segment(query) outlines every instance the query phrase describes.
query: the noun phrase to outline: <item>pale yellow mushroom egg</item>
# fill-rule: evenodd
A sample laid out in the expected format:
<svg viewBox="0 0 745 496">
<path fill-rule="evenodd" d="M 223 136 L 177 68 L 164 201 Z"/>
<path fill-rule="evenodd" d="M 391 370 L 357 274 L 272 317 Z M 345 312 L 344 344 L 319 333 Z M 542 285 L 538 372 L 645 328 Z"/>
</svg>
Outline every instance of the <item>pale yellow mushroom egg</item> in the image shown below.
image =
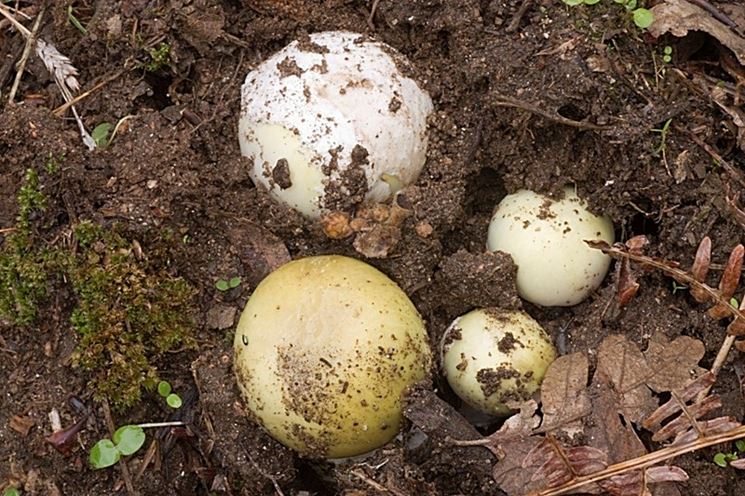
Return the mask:
<svg viewBox="0 0 745 496">
<path fill-rule="evenodd" d="M 431 354 L 423 321 L 407 295 L 388 277 L 368 264 L 348 257 L 331 255 L 305 258 L 288 263 L 273 272 L 258 285 L 244 309 L 235 334 L 235 370 L 239 386 L 249 409 L 265 429 L 276 439 L 306 456 L 321 458 L 340 458 L 363 454 L 384 445 L 398 433 L 402 419 L 401 395 L 407 387 L 430 376 Z"/>
<path fill-rule="evenodd" d="M 586 245 L 585 240 L 602 240 L 611 244 L 615 241 L 612 222 L 606 217 L 594 215 L 572 189 L 567 188 L 563 199 L 555 200 L 528 190 L 522 190 L 507 196 L 500 202 L 490 222 L 488 233 L 487 248 L 492 251 L 500 251 L 510 254 L 518 268 L 517 275 L 517 290 L 521 297 L 533 303 L 544 306 L 573 306 L 586 298 L 602 283 L 610 264 L 610 257 Z"/>
<path fill-rule="evenodd" d="M 555 360 L 557 353 L 548 335 L 537 322 L 524 312 L 503 310 L 495 308 L 475 309 L 456 319 L 444 333 L 441 343 L 441 364 L 443 372 L 454 392 L 470 406 L 484 413 L 495 416 L 506 416 L 513 410 L 506 404 L 511 401 L 519 402 L 529 399 L 539 388 L 543 377 L 549 365 Z"/>
</svg>

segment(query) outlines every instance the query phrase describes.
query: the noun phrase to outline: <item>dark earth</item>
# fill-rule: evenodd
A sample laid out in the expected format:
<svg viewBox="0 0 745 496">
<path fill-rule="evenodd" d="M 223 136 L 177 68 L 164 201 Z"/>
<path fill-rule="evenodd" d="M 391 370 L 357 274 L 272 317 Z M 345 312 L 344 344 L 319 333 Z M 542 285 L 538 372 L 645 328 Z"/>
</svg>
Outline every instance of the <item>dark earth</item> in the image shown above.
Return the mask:
<svg viewBox="0 0 745 496">
<path fill-rule="evenodd" d="M 542 309 L 519 300 L 514 285 L 514 268 L 508 256 L 485 253 L 486 230 L 492 210 L 503 196 L 524 187 L 555 196 L 572 183 L 595 211 L 612 217 L 618 241 L 643 233 L 651 240 L 646 253 L 690 265 L 701 238 L 712 237 L 711 285 L 745 229 L 727 196 L 742 201 L 743 121 L 735 118 L 743 72 L 714 37 L 695 31 L 684 37 L 652 37 L 634 25 L 622 7 L 610 1 L 570 8 L 558 0 L 255 0 L 87 0 L 48 2 L 38 33 L 72 60 L 86 95 L 75 105 L 88 129 L 125 118 L 108 147 L 88 152 L 69 111 L 59 116 L 52 112 L 65 102 L 40 60 L 31 55 L 13 103 L 6 102 L 26 40 L 5 22 L 0 28 L 0 244 L 12 230 L 18 216 L 17 197 L 28 168 L 43 171 L 52 156 L 61 164 L 56 174 L 40 173 L 41 191 L 49 197 L 42 236 L 51 246 L 81 220 L 120 228 L 139 241 L 145 257 L 162 249 L 164 230 L 178 234 L 167 261 L 168 273 L 185 278 L 198 290 L 193 309 L 197 348 L 171 351 L 156 360 L 157 373 L 183 395 L 184 407 L 170 411 L 155 393 L 145 393 L 136 407 L 111 413 L 113 425 L 183 419 L 189 431 L 150 430 L 144 449 L 113 468 L 92 471 L 87 462 L 90 446 L 110 432 L 105 407 L 90 388 L 86 372 L 71 365 L 79 337 L 68 323 L 75 296 L 64 288 L 48 296 L 34 325 L 19 326 L 0 319 L 0 490 L 12 486 L 36 495 L 169 494 L 402 495 L 503 494 L 491 478 L 492 455 L 483 447 L 454 447 L 445 438 L 472 438 L 478 433 L 442 401 L 461 407 L 442 379 L 433 380 L 440 398 L 415 390 L 407 400 L 410 411 L 402 436 L 369 457 L 337 465 L 302 458 L 277 443 L 249 420 L 239 398 L 231 366 L 234 323 L 253 288 L 268 271 L 290 258 L 335 252 L 366 260 L 397 281 L 425 318 L 433 348 L 452 319 L 474 307 L 524 308 L 551 334 L 561 354 L 594 351 L 606 333 L 622 333 L 644 350 L 652 335 L 691 336 L 706 344 L 701 366 L 709 368 L 724 337 L 725 325 L 707 317 L 706 309 L 656 271 L 640 277 L 641 290 L 626 308 L 616 311 L 613 270 L 597 293 L 575 307 Z M 320 226 L 278 206 L 252 184 L 236 140 L 241 86 L 247 72 L 288 43 L 311 32 L 342 29 L 363 33 L 388 43 L 410 59 L 417 79 L 434 100 L 427 163 L 417 183 L 403 192 L 403 208 L 412 211 L 386 240 L 385 258 L 366 258 L 354 248 L 352 238 L 330 239 Z M 745 495 L 745 475 L 711 463 L 717 448 L 707 448 L 675 459 L 691 478 L 678 486 L 682 495 Z M 740 386 L 743 356 L 733 349 L 713 388 L 723 401 L 721 412 L 742 421 L 745 405 Z M 47 414 L 56 408 L 65 427 L 82 418 L 73 397 L 91 411 L 70 453 L 64 456 L 44 440 L 52 432 Z M 19 18 L 30 29 L 42 2 L 11 0 L 31 19 Z M 243 283 L 227 291 L 216 290 L 215 281 L 239 276 Z M 737 3 L 711 1 L 715 11 L 731 13 Z M 157 64 L 152 49 L 169 46 L 165 63 Z M 70 12 L 86 29 L 85 35 L 70 22 Z M 665 46 L 672 47 L 672 61 L 662 62 Z M 483 435 L 499 426 L 479 424 Z M 650 451 L 659 446 L 642 436 Z M 712 158 L 712 150 L 732 167 Z"/>
</svg>

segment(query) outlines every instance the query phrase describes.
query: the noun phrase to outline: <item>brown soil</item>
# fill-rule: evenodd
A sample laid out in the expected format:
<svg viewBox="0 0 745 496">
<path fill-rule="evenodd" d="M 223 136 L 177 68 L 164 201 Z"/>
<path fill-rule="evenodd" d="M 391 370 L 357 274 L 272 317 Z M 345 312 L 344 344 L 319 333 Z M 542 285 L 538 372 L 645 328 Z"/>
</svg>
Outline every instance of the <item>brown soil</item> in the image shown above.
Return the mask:
<svg viewBox="0 0 745 496">
<path fill-rule="evenodd" d="M 249 419 L 240 402 L 231 370 L 233 315 L 242 308 L 256 282 L 283 258 L 335 252 L 360 258 L 350 239 L 330 240 L 319 226 L 275 205 L 252 184 L 237 142 L 240 87 L 247 72 L 276 50 L 307 33 L 341 28 L 373 35 L 406 55 L 435 104 L 426 169 L 404 196 L 413 213 L 402 225 L 401 239 L 387 258 L 367 260 L 393 278 L 410 296 L 426 320 L 433 347 L 453 317 L 479 305 L 526 309 L 554 337 L 561 354 L 595 349 L 606 333 L 622 332 L 644 349 L 652 334 L 687 335 L 703 340 L 707 351 L 701 365 L 710 366 L 725 330 L 683 291 L 672 292 L 671 280 L 656 273 L 643 277 L 640 293 L 624 311 L 607 313 L 615 295 L 612 275 L 592 298 L 574 307 L 545 309 L 519 302 L 514 286 L 514 267 L 508 257 L 484 253 L 486 228 L 494 205 L 507 193 L 524 187 L 555 195 L 571 182 L 597 211 L 613 217 L 619 240 L 643 233 L 651 239 L 650 253 L 689 264 L 701 237 L 711 236 L 716 264 L 742 239 L 742 229 L 724 200 L 725 185 L 739 186 L 685 131 L 691 131 L 739 168 L 745 163 L 732 119 L 685 75 L 703 71 L 732 85 L 731 77 L 719 68 L 716 42 L 703 36 L 651 40 L 629 23 L 612 1 L 570 10 L 558 0 L 535 0 L 513 27 L 522 0 L 420 0 L 371 2 L 358 0 L 181 0 L 83 1 L 52 2 L 39 33 L 73 61 L 85 89 L 94 90 L 76 106 L 88 128 L 127 117 L 109 148 L 87 152 L 73 120 L 51 114 L 63 101 L 40 61 L 32 55 L 14 104 L 5 104 L 24 39 L 5 25 L 0 33 L 0 234 L 15 223 L 17 192 L 27 168 L 43 169 L 50 156 L 61 157 L 62 172 L 44 190 L 50 197 L 54 232 L 86 219 L 106 225 L 120 223 L 142 240 L 144 252 L 157 249 L 159 230 L 168 229 L 189 240 L 177 248 L 170 270 L 198 287 L 198 351 L 173 354 L 158 364 L 159 374 L 184 393 L 186 404 L 177 414 L 170 413 L 154 395 L 113 420 L 118 424 L 183 418 L 196 435 L 182 440 L 167 430 L 159 432 L 155 461 L 139 474 L 144 451 L 127 462 L 135 493 L 144 495 L 185 494 L 384 494 L 502 494 L 490 477 L 493 458 L 484 448 L 455 448 L 434 440 L 435 430 L 463 438 L 477 435 L 469 424 L 436 423 L 445 415 L 436 403 L 418 426 L 405 428 L 401 438 L 358 463 L 338 466 L 300 458 L 267 436 Z M 0 324 L 0 485 L 22 484 L 25 494 L 63 495 L 126 494 L 121 468 L 93 471 L 87 466 L 87 448 L 107 433 L 105 416 L 87 388 L 85 375 L 69 365 L 78 338 L 68 324 L 71 294 L 60 291 L 41 311 L 41 323 L 26 329 Z M 713 448 L 675 460 L 691 477 L 679 486 L 682 495 L 745 495 L 745 476 L 712 464 Z M 77 419 L 68 398 L 79 397 L 94 411 L 70 456 L 59 455 L 44 439 L 49 433 L 48 411 L 59 409 L 64 426 Z M 724 401 L 723 412 L 741 420 L 745 409 L 737 375 L 743 356 L 733 351 L 714 387 Z M 171 46 L 171 65 L 154 72 L 145 72 L 146 49 L 163 42 Z M 216 291 L 215 280 L 236 275 L 251 283 L 227 292 Z M 651 132 L 672 117 L 664 158 L 656 153 L 661 133 Z M 13 416 L 28 416 L 35 424 L 25 436 L 10 426 Z M 87 29 L 85 37 L 68 22 L 68 4 Z M 665 67 L 659 58 L 665 45 L 673 46 L 674 62 Z M 457 400 L 438 379 L 441 396 L 458 408 Z M 514 108 L 514 98 L 550 115 Z M 371 4 L 377 5 L 372 30 L 368 22 Z M 35 12 L 35 2 L 19 1 L 21 7 Z M 419 414 L 430 408 L 422 395 Z"/>
</svg>

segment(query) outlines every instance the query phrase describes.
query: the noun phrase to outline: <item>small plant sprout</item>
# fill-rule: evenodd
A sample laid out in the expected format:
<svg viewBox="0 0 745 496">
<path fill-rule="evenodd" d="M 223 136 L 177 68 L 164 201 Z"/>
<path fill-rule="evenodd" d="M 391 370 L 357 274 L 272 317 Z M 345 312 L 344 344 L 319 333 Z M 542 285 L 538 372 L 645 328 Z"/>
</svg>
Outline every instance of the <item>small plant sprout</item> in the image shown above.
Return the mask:
<svg viewBox="0 0 745 496">
<path fill-rule="evenodd" d="M 549 337 L 539 324 L 524 312 L 503 310 L 492 308 L 474 310 L 456 319 L 443 335 L 440 349 L 443 372 L 454 392 L 470 406 L 484 413 L 495 416 L 505 416 L 513 410 L 507 405 L 511 401 L 527 401 L 539 388 L 543 377 L 549 365 L 555 360 L 557 353 Z"/>
<path fill-rule="evenodd" d="M 736 451 L 728 453 L 720 452 L 716 453 L 713 458 L 713 462 L 720 467 L 725 468 L 733 461 L 740 459 L 741 454 L 745 453 L 745 440 L 740 439 L 735 442 Z"/>
<path fill-rule="evenodd" d="M 663 54 L 662 59 L 664 63 L 668 64 L 672 62 L 672 57 L 673 49 L 672 47 L 668 45 L 663 48 Z"/>
<path fill-rule="evenodd" d="M 326 211 L 348 209 L 364 201 L 385 202 L 400 188 L 415 182 L 424 165 L 427 145 L 427 117 L 434 109 L 429 95 L 398 69 L 408 67 L 407 61 L 391 47 L 352 32 L 325 32 L 312 34 L 304 42 L 295 41 L 268 59 L 248 74 L 243 85 L 239 137 L 242 154 L 253 162 L 249 172 L 254 182 L 266 189 L 274 200 L 298 211 L 309 218 L 318 219 Z"/>
<path fill-rule="evenodd" d="M 623 6 L 627 12 L 631 13 L 632 19 L 635 25 L 641 29 L 647 29 L 654 21 L 654 15 L 650 10 L 638 6 L 638 0 L 614 0 L 614 2 Z M 565 4 L 570 6 L 585 5 L 593 5 L 599 3 L 600 0 L 562 0 Z"/>
<path fill-rule="evenodd" d="M 160 396 L 164 398 L 169 407 L 176 409 L 180 408 L 182 405 L 182 400 L 180 396 L 172 391 L 171 385 L 166 381 L 160 381 L 158 384 L 157 389 Z"/>
<path fill-rule="evenodd" d="M 566 188 L 563 200 L 554 200 L 526 189 L 507 196 L 498 205 L 489 225 L 487 247 L 490 251 L 500 251 L 510 254 L 518 268 L 517 275 L 517 288 L 521 297 L 535 304 L 545 306 L 573 306 L 588 297 L 601 283 L 610 265 L 610 258 L 586 245 L 585 240 L 602 240 L 612 245 L 614 238 L 613 225 L 608 218 L 596 216 L 588 210 L 586 205 L 571 188 Z"/>
<path fill-rule="evenodd" d="M 126 425 L 119 427 L 114 433 L 111 439 L 100 439 L 91 449 L 89 455 L 89 463 L 95 469 L 100 469 L 112 466 L 118 462 L 122 456 L 130 456 L 137 452 L 144 444 L 146 437 L 144 429 L 149 428 L 154 428 L 184 426 L 183 422 L 178 421 L 174 422 L 167 422 Z"/>
<path fill-rule="evenodd" d="M 306 456 L 317 458 L 343 458 L 362 454 L 382 446 L 398 434 L 402 420 L 401 395 L 407 387 L 427 378 L 432 360 L 423 321 L 406 294 L 391 280 L 372 266 L 351 258 L 332 255 L 304 258 L 284 264 L 260 282 L 247 303 L 236 330 L 234 344 L 235 355 L 234 366 L 238 384 L 249 409 L 262 426 L 276 439 Z"/>
<path fill-rule="evenodd" d="M 241 283 L 241 278 L 236 276 L 229 279 L 230 280 L 223 279 L 219 279 L 215 284 L 216 289 L 220 291 L 225 292 L 231 289 L 238 287 Z"/>
<path fill-rule="evenodd" d="M 105 148 L 109 143 L 109 134 L 113 127 L 112 123 L 104 122 L 99 124 L 92 130 L 91 135 L 95 143 L 97 148 Z"/>
<path fill-rule="evenodd" d="M 14 486 L 8 486 L 10 487 L 6 487 L 3 491 L 2 496 L 20 496 L 21 494 L 19 490 L 19 489 Z"/>
<path fill-rule="evenodd" d="M 672 294 L 674 295 L 679 291 L 683 291 L 688 289 L 688 287 L 683 285 L 678 284 L 677 282 L 673 280 L 672 283 Z"/>
<path fill-rule="evenodd" d="M 73 7 L 72 5 L 69 5 L 67 9 L 67 14 L 68 22 L 78 30 L 84 37 L 88 34 L 86 29 L 74 14 Z"/>
</svg>

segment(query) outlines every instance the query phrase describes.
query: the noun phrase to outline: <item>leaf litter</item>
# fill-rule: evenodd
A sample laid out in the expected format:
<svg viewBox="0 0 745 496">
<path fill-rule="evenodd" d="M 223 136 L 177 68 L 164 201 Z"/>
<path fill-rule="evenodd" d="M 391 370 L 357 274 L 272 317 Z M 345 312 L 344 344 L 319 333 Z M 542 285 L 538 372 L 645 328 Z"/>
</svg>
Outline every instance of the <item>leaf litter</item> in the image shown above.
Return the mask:
<svg viewBox="0 0 745 496">
<path fill-rule="evenodd" d="M 720 437 L 745 436 L 742 426 L 734 419 L 727 417 L 699 420 L 721 406 L 720 397 L 706 395 L 716 376 L 697 365 L 705 351 L 701 341 L 685 336 L 670 341 L 661 334 L 652 336 L 644 353 L 623 335 L 614 334 L 606 337 L 600 345 L 594 372 L 590 381 L 590 362 L 586 353 L 579 352 L 559 357 L 547 370 L 541 390 L 541 414 L 535 400 L 513 405 L 519 412 L 505 421 L 500 430 L 482 439 L 450 440 L 455 446 L 484 446 L 500 460 L 493 467 L 493 477 L 501 489 L 509 495 L 550 496 L 560 494 L 610 494 L 614 496 L 672 496 L 681 494 L 673 482 L 687 481 L 688 475 L 679 467 L 657 464 L 678 454 L 714 444 Z M 642 428 L 651 431 L 655 442 L 672 441 L 672 446 L 649 453 L 636 430 Z M 659 393 L 668 393 L 671 399 L 659 406 Z"/>
</svg>

